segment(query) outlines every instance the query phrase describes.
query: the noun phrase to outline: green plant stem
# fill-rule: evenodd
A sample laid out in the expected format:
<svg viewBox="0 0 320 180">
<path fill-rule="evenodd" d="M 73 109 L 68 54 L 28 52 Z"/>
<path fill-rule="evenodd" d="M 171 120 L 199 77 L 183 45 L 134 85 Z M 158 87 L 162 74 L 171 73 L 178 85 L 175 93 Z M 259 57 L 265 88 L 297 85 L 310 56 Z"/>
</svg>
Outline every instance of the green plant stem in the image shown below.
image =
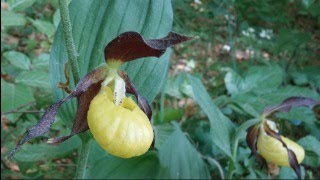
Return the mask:
<svg viewBox="0 0 320 180">
<path fill-rule="evenodd" d="M 79 158 L 76 171 L 75 178 L 76 179 L 82 179 L 86 178 L 84 177 L 87 164 L 88 157 L 90 149 L 91 141 L 91 140 L 87 133 L 82 133 L 84 134 L 79 135 L 82 141 L 82 144 L 79 156 Z"/>
<path fill-rule="evenodd" d="M 225 179 L 223 168 L 221 166 L 218 161 L 212 158 L 203 156 L 202 158 L 207 160 L 210 164 L 215 164 L 213 165 L 217 166 L 218 169 L 220 174 L 221 179 Z"/>
<path fill-rule="evenodd" d="M 235 164 L 233 160 L 231 158 L 229 168 L 228 170 L 227 179 L 232 179 L 232 178 L 234 171 L 234 166 Z"/>
<path fill-rule="evenodd" d="M 71 22 L 70 20 L 68 7 L 67 0 L 59 0 L 60 12 L 62 28 L 63 29 L 64 37 L 66 45 L 69 61 L 68 61 L 71 67 L 71 69 L 74 79 L 75 84 L 77 84 L 79 82 L 80 78 L 79 68 L 77 60 L 77 55 L 78 57 L 76 50 L 72 34 L 72 29 Z"/>
<path fill-rule="evenodd" d="M 77 54 L 73 38 L 72 32 L 72 28 L 69 13 L 67 0 L 59 0 L 60 14 L 61 18 L 61 22 L 64 35 L 65 42 L 67 50 L 68 58 L 68 63 L 70 64 L 72 73 L 74 80 L 75 85 L 79 82 L 80 78 L 79 68 L 77 60 Z M 80 135 L 80 137 L 82 142 L 82 146 L 80 151 L 79 158 L 76 171 L 75 179 L 83 179 L 84 177 L 85 170 L 87 165 L 88 156 L 90 148 L 90 138 L 88 134 L 84 133 Z"/>
</svg>

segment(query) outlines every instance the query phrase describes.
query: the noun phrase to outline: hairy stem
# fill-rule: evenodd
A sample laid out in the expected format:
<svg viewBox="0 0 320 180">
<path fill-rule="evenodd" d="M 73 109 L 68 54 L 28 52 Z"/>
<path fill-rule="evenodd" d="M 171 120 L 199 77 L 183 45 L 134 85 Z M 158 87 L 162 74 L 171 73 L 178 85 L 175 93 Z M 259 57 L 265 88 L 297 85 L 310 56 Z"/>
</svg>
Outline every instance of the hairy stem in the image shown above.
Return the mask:
<svg viewBox="0 0 320 180">
<path fill-rule="evenodd" d="M 72 32 L 72 28 L 69 13 L 67 0 L 59 0 L 60 13 L 61 19 L 61 23 L 64 35 L 65 42 L 67 50 L 68 58 L 68 63 L 70 64 L 72 73 L 74 80 L 75 85 L 79 82 L 80 78 L 79 68 L 77 60 L 77 54 L 73 38 Z M 80 135 L 80 137 L 82 142 L 82 146 L 80 151 L 78 163 L 75 176 L 75 179 L 84 179 L 84 175 L 87 164 L 88 156 L 90 148 L 90 139 L 87 133 L 84 133 Z"/>
<path fill-rule="evenodd" d="M 85 172 L 87 164 L 88 157 L 90 149 L 91 142 L 90 138 L 89 138 L 87 133 L 84 133 L 80 135 L 80 137 L 82 141 L 82 146 L 80 151 L 79 158 L 76 171 L 75 178 L 76 179 L 85 179 Z"/>
<path fill-rule="evenodd" d="M 69 60 L 68 62 L 70 63 L 71 69 L 74 79 L 75 84 L 77 84 L 78 83 L 80 79 L 79 68 L 77 60 L 77 56 L 78 56 L 76 51 L 74 42 L 72 34 L 72 29 L 71 22 L 70 20 L 68 7 L 67 0 L 59 0 L 60 12 L 62 28 L 63 28 L 64 37 L 66 45 Z"/>
</svg>

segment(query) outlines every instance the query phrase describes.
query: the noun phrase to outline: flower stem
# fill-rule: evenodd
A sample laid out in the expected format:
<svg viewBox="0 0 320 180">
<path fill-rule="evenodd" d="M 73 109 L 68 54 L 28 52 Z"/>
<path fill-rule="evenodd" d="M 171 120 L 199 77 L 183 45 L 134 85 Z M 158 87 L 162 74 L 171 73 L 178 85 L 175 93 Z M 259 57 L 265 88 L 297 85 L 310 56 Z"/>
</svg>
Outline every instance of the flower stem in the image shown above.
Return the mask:
<svg viewBox="0 0 320 180">
<path fill-rule="evenodd" d="M 65 42 L 67 50 L 68 58 L 68 63 L 70 64 L 72 73 L 74 80 L 75 85 L 79 82 L 80 78 L 79 68 L 77 60 L 77 54 L 73 38 L 72 32 L 72 28 L 69 13 L 67 0 L 59 0 L 60 13 L 61 19 L 61 23 L 64 35 Z M 80 135 L 80 137 L 82 142 L 82 146 L 80 152 L 79 159 L 76 171 L 75 178 L 76 179 L 84 179 L 85 169 L 86 169 L 89 152 L 91 143 L 89 135 L 86 133 L 84 133 Z"/>
<path fill-rule="evenodd" d="M 203 156 L 202 158 L 207 160 L 210 164 L 212 164 L 216 165 L 218 169 L 220 174 L 220 178 L 223 179 L 225 179 L 224 173 L 223 169 L 218 161 L 212 158 Z"/>
<path fill-rule="evenodd" d="M 87 133 L 84 133 L 79 135 L 82 141 L 82 146 L 80 151 L 79 158 L 76 171 L 75 178 L 76 179 L 85 179 L 85 172 L 87 164 L 88 157 L 90 149 L 91 141 L 90 142 L 91 138 L 90 138 Z"/>
<path fill-rule="evenodd" d="M 61 21 L 63 31 L 69 60 L 68 62 L 70 63 L 71 69 L 74 79 L 75 84 L 77 84 L 78 83 L 80 79 L 79 68 L 77 60 L 77 54 L 72 34 L 72 29 L 71 22 L 70 20 L 68 7 L 67 0 L 59 0 L 60 11 Z"/>
</svg>

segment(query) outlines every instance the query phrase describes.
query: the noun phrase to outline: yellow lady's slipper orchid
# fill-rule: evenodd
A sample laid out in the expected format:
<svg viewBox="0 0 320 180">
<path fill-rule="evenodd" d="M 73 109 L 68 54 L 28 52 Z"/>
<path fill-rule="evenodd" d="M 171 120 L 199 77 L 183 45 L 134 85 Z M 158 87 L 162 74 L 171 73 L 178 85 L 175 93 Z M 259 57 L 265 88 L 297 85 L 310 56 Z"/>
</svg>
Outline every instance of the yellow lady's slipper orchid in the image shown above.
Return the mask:
<svg viewBox="0 0 320 180">
<path fill-rule="evenodd" d="M 150 122 L 152 115 L 152 111 L 147 99 L 141 95 L 139 93 L 125 72 L 118 69 L 124 63 L 137 59 L 147 57 L 159 57 L 165 53 L 166 49 L 172 46 L 193 39 L 190 37 L 171 32 L 165 37 L 158 39 L 144 39 L 138 32 L 124 32 L 108 43 L 104 50 L 104 55 L 106 64 L 92 71 L 82 78 L 77 84 L 74 90 L 68 89 L 69 81 L 67 66 L 65 66 L 65 71 L 66 83 L 59 83 L 59 87 L 67 92 L 69 95 L 59 100 L 48 108 L 37 124 L 29 128 L 25 136 L 7 156 L 12 157 L 21 147 L 25 143 L 34 138 L 42 135 L 49 131 L 57 113 L 62 104 L 73 98 L 78 98 L 78 106 L 73 125 L 70 135 L 48 139 L 47 143 L 54 144 L 61 143 L 76 134 L 82 133 L 89 129 L 100 146 L 111 154 L 117 156 L 124 158 L 128 158 L 144 154 L 150 147 L 153 141 L 154 133 Z M 126 97 L 126 93 L 133 94 L 136 98 L 137 103 L 129 97 Z"/>
<path fill-rule="evenodd" d="M 284 166 L 290 166 L 288 154 L 287 150 L 280 141 L 275 138 L 270 136 L 265 132 L 265 127 L 263 126 L 267 125 L 273 130 L 277 132 L 278 131 L 276 128 L 275 123 L 269 120 L 266 120 L 268 124 L 262 123 L 262 125 L 261 123 L 259 136 L 257 142 L 257 148 L 258 152 L 266 161 L 271 162 L 277 165 Z M 299 164 L 303 161 L 305 155 L 305 151 L 304 150 L 300 145 L 289 139 L 283 136 L 280 137 L 287 146 L 287 148 L 293 151 L 296 157 Z"/>
<path fill-rule="evenodd" d="M 134 156 L 138 156 L 144 154 L 148 150 L 152 143 L 154 134 L 153 135 L 153 130 L 148 118 L 145 114 L 130 97 L 125 97 L 120 105 L 116 105 L 114 102 L 114 97 L 111 89 L 107 86 L 101 88 L 100 92 L 97 94 L 91 102 L 88 113 L 88 123 L 90 130 L 98 144 L 104 149 L 110 153 L 110 154 L 124 158 L 129 158 Z"/>
</svg>

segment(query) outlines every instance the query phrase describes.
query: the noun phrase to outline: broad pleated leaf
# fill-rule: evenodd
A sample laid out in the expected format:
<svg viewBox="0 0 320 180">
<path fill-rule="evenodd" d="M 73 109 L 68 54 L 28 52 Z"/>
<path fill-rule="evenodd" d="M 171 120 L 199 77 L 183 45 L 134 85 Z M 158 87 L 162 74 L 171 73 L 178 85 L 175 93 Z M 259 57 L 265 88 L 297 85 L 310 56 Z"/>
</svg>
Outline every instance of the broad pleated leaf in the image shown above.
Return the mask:
<svg viewBox="0 0 320 180">
<path fill-rule="evenodd" d="M 209 179 L 210 175 L 208 169 L 206 165 L 202 159 L 201 156 L 180 129 L 177 124 L 174 125 L 176 126 L 175 130 L 168 138 L 159 148 L 159 155 L 161 164 L 168 168 L 170 172 L 171 178 L 176 179 Z"/>
<path fill-rule="evenodd" d="M 168 179 L 168 171 L 166 168 L 162 167 L 157 156 L 156 152 L 150 152 L 141 156 L 128 159 L 124 159 L 116 157 L 110 155 L 99 160 L 91 167 L 89 168 L 88 173 L 88 179 L 146 179 L 154 179 L 158 178 L 163 179 Z"/>
</svg>

